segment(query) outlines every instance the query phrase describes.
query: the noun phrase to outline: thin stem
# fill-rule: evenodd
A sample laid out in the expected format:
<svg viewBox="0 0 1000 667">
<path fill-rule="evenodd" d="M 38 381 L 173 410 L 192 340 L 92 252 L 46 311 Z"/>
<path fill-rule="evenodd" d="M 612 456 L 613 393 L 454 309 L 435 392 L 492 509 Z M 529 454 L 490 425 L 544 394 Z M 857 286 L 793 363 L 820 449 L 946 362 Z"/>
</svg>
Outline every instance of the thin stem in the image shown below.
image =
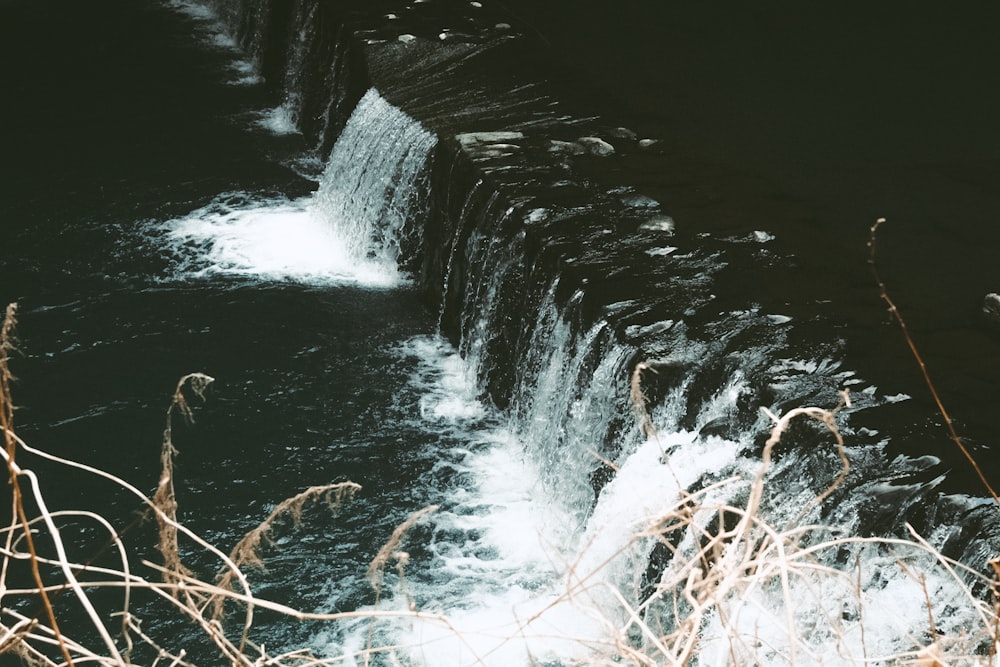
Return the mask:
<svg viewBox="0 0 1000 667">
<path fill-rule="evenodd" d="M 879 289 L 880 297 L 886 302 L 889 311 L 900 327 L 907 343 L 921 371 L 923 378 L 944 421 L 952 440 L 963 454 L 994 501 L 1000 507 L 1000 497 L 989 482 L 971 453 L 961 441 L 954 427 L 953 422 L 944 405 L 930 377 L 929 373 L 904 320 L 900 312 L 888 294 L 887 289 L 877 270 L 876 261 L 876 235 L 879 226 L 886 222 L 886 218 L 878 218 L 870 229 L 869 250 L 869 262 L 872 273 Z"/>
</svg>

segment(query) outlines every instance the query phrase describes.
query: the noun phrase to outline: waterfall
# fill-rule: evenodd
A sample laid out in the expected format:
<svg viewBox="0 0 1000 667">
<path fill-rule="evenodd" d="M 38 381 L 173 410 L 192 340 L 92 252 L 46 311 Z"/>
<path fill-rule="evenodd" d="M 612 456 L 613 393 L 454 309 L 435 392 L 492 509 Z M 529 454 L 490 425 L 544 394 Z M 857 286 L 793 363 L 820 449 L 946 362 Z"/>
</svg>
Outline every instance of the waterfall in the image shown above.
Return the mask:
<svg viewBox="0 0 1000 667">
<path fill-rule="evenodd" d="M 436 138 L 403 113 L 385 101 L 373 88 L 361 99 L 332 151 L 313 204 L 315 210 L 332 224 L 335 230 L 345 241 L 347 252 L 354 262 L 369 262 L 394 268 L 408 241 L 407 230 L 412 234 L 419 228 L 426 206 L 426 164 Z"/>
<path fill-rule="evenodd" d="M 287 280 L 312 284 L 358 284 L 375 287 L 394 287 L 407 279 L 398 266 L 404 252 L 413 253 L 414 233 L 426 213 L 426 168 L 437 138 L 371 90 L 361 99 L 338 140 L 315 194 L 292 201 L 262 198 L 251 193 L 227 193 L 185 217 L 157 225 L 156 238 L 165 237 L 174 261 L 169 280 L 222 274 L 263 280 Z"/>
<path fill-rule="evenodd" d="M 334 261 L 318 273 L 340 280 L 364 265 L 383 277 L 403 268 L 437 310 L 439 329 L 454 347 L 423 341 L 410 352 L 437 369 L 434 406 L 422 406 L 421 419 L 472 435 L 466 449 L 449 451 L 444 463 L 460 481 L 440 492 L 442 510 L 429 518 L 430 546 L 386 605 L 405 617 L 351 630 L 320 647 L 340 656 L 362 651 L 370 637 L 393 646 L 414 665 L 566 664 L 619 659 L 651 662 L 704 664 L 846 664 L 915 658 L 925 650 L 985 651 L 982 561 L 960 572 L 931 552 L 946 548 L 956 561 L 993 551 L 995 531 L 958 533 L 952 522 L 984 505 L 980 498 L 938 494 L 940 460 L 888 453 L 892 436 L 864 426 L 866 417 L 906 399 L 878 388 L 849 366 L 836 319 L 808 299 L 772 297 L 800 278 L 794 257 L 759 220 L 675 223 L 671 206 L 710 218 L 682 187 L 670 190 L 676 201 L 657 201 L 620 177 L 674 164 L 629 131 L 582 114 L 568 116 L 525 65 L 531 54 L 505 22 L 484 18 L 480 2 L 445 9 L 418 0 L 388 15 L 360 14 L 337 26 L 339 40 L 317 76 L 285 75 L 285 104 L 301 122 L 298 90 L 361 57 L 367 69 L 332 80 L 323 127 L 336 128 L 336 101 L 358 99 L 331 152 L 316 195 L 294 204 L 295 214 L 320 220 L 334 242 L 322 251 Z M 766 470 L 772 419 L 804 405 L 825 409 L 846 445 L 841 451 L 827 422 L 802 420 L 785 432 Z M 282 56 L 293 70 L 313 62 L 305 55 L 317 42 L 312 33 Z M 243 214 L 210 209 L 194 215 L 234 228 Z M 212 256 L 211 270 L 245 271 L 252 261 Z M 449 619 L 404 616 L 418 602 Z M 370 78 L 368 93 L 353 95 L 354 75 Z M 448 391 L 460 396 L 461 411 L 441 407 Z M 183 223 L 170 234 L 204 243 Z M 289 260 L 275 274 L 295 275 L 297 260 Z M 296 21 L 320 19 L 298 5 Z M 928 548 L 910 539 L 910 520 Z M 842 391 L 849 390 L 850 404 L 838 407 Z"/>
</svg>

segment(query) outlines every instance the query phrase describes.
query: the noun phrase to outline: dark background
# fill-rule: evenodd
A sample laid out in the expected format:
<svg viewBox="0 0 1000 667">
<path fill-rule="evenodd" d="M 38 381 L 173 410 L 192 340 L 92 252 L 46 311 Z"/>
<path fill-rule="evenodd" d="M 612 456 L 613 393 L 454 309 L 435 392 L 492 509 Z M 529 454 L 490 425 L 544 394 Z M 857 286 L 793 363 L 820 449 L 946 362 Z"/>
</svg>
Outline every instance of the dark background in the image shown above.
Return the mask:
<svg viewBox="0 0 1000 667">
<path fill-rule="evenodd" d="M 910 3 L 896 1 L 867 3 L 735 2 L 692 2 L 672 0 L 625 0 L 613 3 L 576 3 L 564 1 L 502 0 L 504 4 L 551 45 L 553 56 L 566 62 L 594 92 L 594 101 L 616 115 L 628 114 L 648 132 L 668 135 L 684 146 L 732 166 L 773 177 L 797 192 L 834 199 L 835 210 L 870 217 L 869 208 L 894 217 L 912 212 L 921 196 L 917 172 L 968 187 L 970 192 L 951 193 L 958 207 L 964 194 L 994 197 L 1000 159 L 1000 92 L 998 85 L 1000 9 L 994 2 Z M 855 204 L 848 203 L 848 194 L 863 198 Z M 952 209 L 926 211 L 940 215 Z"/>
<path fill-rule="evenodd" d="M 501 0 L 527 31 L 535 34 L 575 82 L 581 96 L 608 119 L 668 144 L 680 163 L 691 161 L 694 182 L 708 184 L 737 208 L 751 199 L 774 202 L 774 210 L 756 208 L 760 228 L 774 231 L 818 267 L 821 282 L 809 285 L 817 301 L 830 301 L 848 344 L 849 363 L 888 394 L 899 390 L 914 396 L 910 421 L 940 421 L 907 345 L 881 302 L 867 261 L 869 228 L 878 217 L 888 218 L 878 237 L 878 267 L 962 436 L 977 445 L 1000 445 L 1000 431 L 993 419 L 1000 396 L 1000 336 L 985 323 L 979 310 L 985 293 L 999 291 L 1000 209 L 1000 5 L 989 3 L 844 2 L 623 0 L 612 3 L 576 3 L 568 1 Z M 923 444 L 930 453 L 951 448 L 941 430 L 941 438 Z M 994 456 L 983 455 L 988 468 L 1000 470 Z"/>
<path fill-rule="evenodd" d="M 682 150 L 728 168 L 719 172 L 720 180 L 746 174 L 766 178 L 788 195 L 800 199 L 838 235 L 845 229 L 862 254 L 868 228 L 877 217 L 886 217 L 898 230 L 884 235 L 917 235 L 905 242 L 909 260 L 934 274 L 962 272 L 970 262 L 991 275 L 988 282 L 1000 290 L 1000 275 L 988 264 L 997 248 L 1000 170 L 1000 6 L 986 2 L 940 3 L 872 2 L 803 3 L 768 0 L 753 3 L 662 0 L 625 0 L 613 3 L 577 3 L 562 1 L 503 0 L 503 4 L 551 46 L 551 55 L 566 65 L 602 112 L 644 134 L 668 140 Z M 967 293 L 951 293 L 965 312 L 987 283 L 980 281 Z"/>
<path fill-rule="evenodd" d="M 984 324 L 979 309 L 986 292 L 1000 291 L 1000 2 L 912 3 L 895 0 L 881 2 L 622 0 L 591 4 L 569 0 L 499 0 L 523 30 L 537 37 L 551 61 L 559 63 L 558 80 L 614 124 L 660 140 L 676 158 L 676 171 L 689 170 L 694 187 L 710 188 L 731 210 L 746 208 L 754 228 L 772 231 L 799 256 L 807 256 L 820 278 L 797 286 L 793 298 L 832 304 L 823 308 L 832 321 L 844 323 L 831 337 L 844 337 L 851 366 L 886 393 L 905 392 L 915 396 L 911 419 L 935 419 L 935 408 L 897 326 L 887 318 L 868 267 L 866 242 L 872 221 L 884 215 L 889 221 L 879 233 L 879 267 L 892 296 L 904 314 L 932 376 L 962 433 L 976 444 L 1000 445 L 1000 427 L 993 418 L 1000 400 L 1000 336 Z M 4 55 L 6 103 L 1 106 L 4 207 L 0 223 L 18 228 L 29 217 L 46 252 L 76 254 L 80 243 L 57 237 L 59 227 L 38 214 L 42 202 L 76 213 L 130 208 L 134 201 L 155 200 L 166 169 L 175 180 L 202 183 L 207 192 L 231 190 L 235 184 L 208 180 L 239 164 L 239 181 L 262 168 L 244 144 L 228 150 L 207 150 L 242 132 L 235 125 L 221 130 L 189 113 L 181 91 L 187 58 L 204 57 L 194 52 L 171 55 L 152 74 L 108 45 L 117 40 L 136 47 L 149 37 L 125 18 L 100 19 L 95 7 L 67 0 L 0 1 L 0 54 Z M 6 302 L 23 293 L 19 282 L 44 284 L 30 266 L 32 257 L 12 251 L 8 239 L 7 260 L 20 267 L 0 287 Z M 168 152 L 159 147 L 167 135 L 202 137 L 207 152 L 220 162 L 194 159 L 180 147 Z M 95 181 L 92 159 L 98 159 L 133 191 L 119 198 Z M 125 0 L 100 3 L 108 17 L 124 16 Z M 80 274 L 64 261 L 52 270 L 78 280 Z M 189 33 L 163 36 L 173 42 L 188 43 Z M 97 129 L 81 132 L 76 121 L 91 120 Z M 171 125 L 149 117 L 170 110 Z M 25 131 L 33 123 L 44 124 L 45 132 Z M 81 28 L 91 20 L 105 32 Z M 694 224 L 679 213 L 678 226 Z M 659 174 L 643 175 L 655 187 Z M 98 87 L 96 71 L 108 75 Z"/>
</svg>

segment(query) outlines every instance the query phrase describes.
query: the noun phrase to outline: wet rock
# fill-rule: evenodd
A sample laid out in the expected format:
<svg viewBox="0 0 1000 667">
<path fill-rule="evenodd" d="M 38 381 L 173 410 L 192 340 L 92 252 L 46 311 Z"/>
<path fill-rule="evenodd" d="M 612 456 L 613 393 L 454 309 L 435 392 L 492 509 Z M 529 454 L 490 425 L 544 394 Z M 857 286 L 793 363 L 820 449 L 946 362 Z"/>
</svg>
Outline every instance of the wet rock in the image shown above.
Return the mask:
<svg viewBox="0 0 1000 667">
<path fill-rule="evenodd" d="M 622 201 L 625 205 L 633 208 L 646 209 L 655 209 L 661 204 L 656 200 L 647 196 L 639 194 L 633 194 L 622 197 Z"/>
<path fill-rule="evenodd" d="M 570 142 L 555 140 L 551 140 L 549 143 L 549 152 L 576 155 L 583 154 L 587 152 L 586 148 L 577 142 Z"/>
<path fill-rule="evenodd" d="M 987 326 L 1000 333 L 1000 294 L 996 293 L 990 293 L 985 296 L 981 309 L 982 316 Z"/>
<path fill-rule="evenodd" d="M 577 143 L 583 146 L 591 154 L 599 156 L 608 156 L 615 153 L 615 148 L 609 143 L 597 137 L 582 137 L 577 140 Z"/>
<path fill-rule="evenodd" d="M 618 128 L 613 128 L 607 131 L 608 135 L 614 138 L 634 141 L 637 137 L 636 133 L 630 129 L 625 127 L 616 127 Z"/>
<path fill-rule="evenodd" d="M 646 220 L 640 224 L 638 228 L 643 231 L 673 232 L 676 224 L 673 218 L 667 215 L 657 215 Z"/>
</svg>

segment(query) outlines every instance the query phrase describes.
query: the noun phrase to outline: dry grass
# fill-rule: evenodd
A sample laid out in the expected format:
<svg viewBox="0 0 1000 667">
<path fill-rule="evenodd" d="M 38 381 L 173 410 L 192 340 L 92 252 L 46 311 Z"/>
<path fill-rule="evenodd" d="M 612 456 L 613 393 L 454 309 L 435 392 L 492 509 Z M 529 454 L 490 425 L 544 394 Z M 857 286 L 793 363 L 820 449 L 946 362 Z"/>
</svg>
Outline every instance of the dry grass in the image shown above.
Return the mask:
<svg viewBox="0 0 1000 667">
<path fill-rule="evenodd" d="M 835 417 L 839 409 L 797 408 L 780 417 L 769 413 L 773 423 L 758 472 L 749 485 L 746 502 L 739 506 L 717 502 L 719 490 L 740 480 L 725 480 L 694 493 L 687 493 L 637 533 L 635 538 L 660 542 L 672 555 L 650 594 L 638 604 L 612 589 L 625 621 L 618 629 L 613 662 L 643 665 L 725 664 L 852 665 L 885 664 L 993 666 L 998 647 L 998 603 L 981 599 L 972 592 L 969 581 L 991 584 L 985 576 L 940 554 L 908 525 L 910 539 L 837 536 L 828 526 L 800 524 L 811 509 L 826 500 L 847 475 L 849 464 Z M 762 517 L 761 500 L 773 452 L 791 421 L 800 418 L 817 420 L 829 431 L 843 468 L 833 483 L 784 526 L 773 526 Z M 922 633 L 902 640 L 910 645 L 893 653 L 876 653 L 865 633 L 872 630 L 875 610 L 866 608 L 866 594 L 861 581 L 872 577 L 868 559 L 876 559 L 882 581 L 902 580 L 922 596 L 928 622 Z M 958 634 L 945 632 L 934 619 L 938 610 L 957 603 L 966 609 L 968 622 Z M 930 578 L 947 583 L 961 597 L 940 604 L 927 582 Z M 847 567 L 830 565 L 847 559 Z M 850 404 L 846 393 L 841 407 Z M 584 590 L 568 591 L 578 597 Z"/>
<path fill-rule="evenodd" d="M 0 588 L 0 654 L 16 656 L 26 665 L 132 665 L 131 656 L 139 643 L 153 650 L 155 664 L 187 665 L 184 647 L 160 647 L 142 628 L 143 621 L 132 613 L 131 602 L 135 590 L 142 589 L 165 601 L 170 612 L 188 619 L 214 643 L 223 662 L 233 665 L 315 665 L 316 659 L 304 651 L 272 657 L 250 640 L 255 608 L 264 608 L 296 619 L 339 620 L 362 617 L 362 613 L 313 614 L 255 598 L 241 567 L 262 565 L 258 551 L 280 516 L 290 516 L 297 523 L 307 502 L 324 501 L 334 510 L 361 487 L 351 482 L 311 488 L 279 504 L 269 517 L 237 543 L 229 556 L 193 533 L 177 520 L 173 458 L 177 453 L 171 438 L 174 417 L 178 416 L 191 423 L 193 415 L 187 393 L 201 397 L 213 378 L 196 372 L 180 379 L 168 409 L 161 450 L 161 476 L 151 499 L 127 481 L 93 467 L 55 456 L 27 445 L 14 431 L 8 358 L 13 349 L 14 307 L 10 306 L 0 330 L 0 414 L 5 445 L 3 452 L 10 482 L 13 516 L 0 533 L 3 538 Z M 22 452 L 113 483 L 136 498 L 157 521 L 161 563 L 140 562 L 148 574 L 138 574 L 120 530 L 99 514 L 90 511 L 48 510 L 38 475 L 18 464 L 17 457 Z M 74 561 L 69 557 L 60 524 L 82 520 L 93 522 L 105 532 L 119 566 L 108 568 Z M 65 598 L 71 597 L 99 640 L 96 646 L 83 645 L 61 631 L 51 599 L 59 595 L 62 609 L 70 606 Z M 182 562 L 182 542 L 215 558 L 223 571 L 215 585 L 200 579 Z M 243 611 L 244 623 L 235 639 L 224 627 L 219 611 L 226 602 Z M 100 590 L 120 591 L 120 610 L 111 614 L 99 611 L 92 598 Z M 12 570 L 24 561 L 30 565 L 34 586 L 22 587 L 12 584 Z M 45 535 L 55 553 L 43 555 L 35 545 L 39 534 Z M 40 604 L 41 615 L 27 615 L 16 610 L 30 608 L 32 599 Z M 111 630 L 112 617 L 120 617 L 118 629 Z M 371 612 L 363 616 L 393 616 L 398 614 Z M 33 507 L 35 516 L 29 517 L 28 507 Z"/>
<path fill-rule="evenodd" d="M 694 493 L 687 493 L 635 531 L 632 543 L 660 544 L 673 555 L 646 596 L 618 588 L 596 572 L 571 571 L 562 595 L 551 606 L 576 603 L 598 592 L 616 608 L 603 608 L 605 637 L 579 637 L 592 651 L 587 664 L 673 665 L 832 664 L 992 665 L 997 651 L 998 617 L 995 600 L 983 601 L 971 593 L 967 580 L 994 583 L 939 554 L 915 532 L 910 539 L 870 539 L 835 535 L 825 526 L 799 525 L 811 507 L 827 500 L 849 469 L 834 411 L 808 407 L 772 416 L 774 424 L 757 474 L 750 480 L 724 480 Z M 13 346 L 13 309 L 9 309 L 0 337 L 0 411 L 14 511 L 2 533 L 2 567 L 0 571 L 0 654 L 15 656 L 25 665 L 132 665 L 140 647 L 148 665 L 193 666 L 184 646 L 161 646 L 143 626 L 163 617 L 141 619 L 132 609 L 132 596 L 140 590 L 159 599 L 165 612 L 187 620 L 214 644 L 218 655 L 212 664 L 294 666 L 370 663 L 406 664 L 407 647 L 372 646 L 374 622 L 400 619 L 438 626 L 460 643 L 468 641 L 447 617 L 420 611 L 412 600 L 405 610 L 375 608 L 341 613 L 310 613 L 256 597 L 243 570 L 264 565 L 263 549 L 283 516 L 297 524 L 307 503 L 324 502 L 335 512 L 361 488 L 352 482 L 312 487 L 278 504 L 274 511 L 226 553 L 186 528 L 177 518 L 171 431 L 174 418 L 192 419 L 189 395 L 200 396 L 212 379 L 199 373 L 181 378 L 168 411 L 161 452 L 161 475 L 152 499 L 126 481 L 98 469 L 34 449 L 14 434 L 7 357 Z M 789 524 L 776 528 L 761 516 L 761 502 L 773 451 L 792 419 L 814 419 L 827 430 L 843 464 L 839 477 Z M 96 512 L 48 510 L 38 475 L 17 463 L 21 453 L 51 461 L 78 473 L 112 482 L 143 504 L 158 524 L 160 563 L 135 560 L 119 529 Z M 869 650 L 872 611 L 865 597 L 866 558 L 878 556 L 880 568 L 895 568 L 923 592 L 928 626 L 903 650 L 881 656 Z M 367 646 L 353 655 L 321 658 L 304 649 L 273 655 L 254 639 L 255 610 L 275 612 L 293 621 L 370 622 Z M 101 566 L 71 560 L 59 526 L 85 519 L 105 532 L 117 565 Z M 391 534 L 366 573 L 377 595 L 381 597 L 385 568 L 394 561 L 401 580 L 408 557 L 401 547 L 408 531 L 437 508 L 431 506 L 413 514 Z M 960 592 L 969 623 L 957 634 L 942 627 L 932 581 L 948 580 Z M 61 610 L 70 608 L 89 622 L 88 641 L 62 633 L 51 600 L 58 595 Z M 181 557 L 194 549 L 214 559 L 221 573 L 213 584 L 195 574 Z M 643 431 L 656 438 L 641 385 L 644 366 L 633 379 L 631 397 Z M 747 487 L 744 504 L 718 503 L 718 490 L 732 483 Z M 100 610 L 93 600 L 98 591 L 116 593 L 120 602 L 113 613 Z M 29 563 L 33 585 L 13 585 L 11 569 Z M 470 664 L 496 664 L 469 647 Z M 851 554 L 846 568 L 829 565 L 845 553 Z M 802 605 L 813 605 L 812 621 L 803 622 Z M 26 615 L 24 601 L 34 602 L 39 614 Z M 44 554 L 34 545 L 39 535 L 45 535 Z M 232 628 L 227 620 L 237 612 L 243 620 Z M 779 600 L 776 608 L 764 608 L 764 600 Z M 507 638 L 517 642 L 520 630 Z"/>
</svg>

